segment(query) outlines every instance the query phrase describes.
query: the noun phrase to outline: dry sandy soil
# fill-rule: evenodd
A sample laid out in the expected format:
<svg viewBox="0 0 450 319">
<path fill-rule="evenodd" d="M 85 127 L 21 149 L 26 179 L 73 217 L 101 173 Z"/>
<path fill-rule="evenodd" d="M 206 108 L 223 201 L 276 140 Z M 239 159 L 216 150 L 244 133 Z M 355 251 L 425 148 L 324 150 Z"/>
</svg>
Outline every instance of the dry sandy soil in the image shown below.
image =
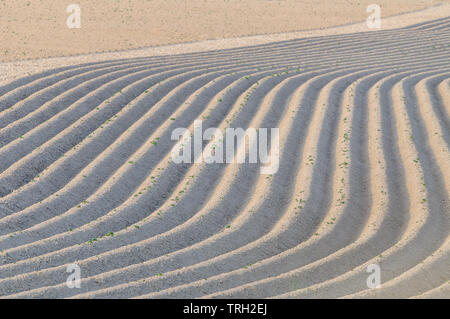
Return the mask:
<svg viewBox="0 0 450 319">
<path fill-rule="evenodd" d="M 329 29 L 211 41 L 136 50 L 0 64 L 0 296 L 7 298 L 239 298 L 411 298 L 450 298 L 450 4 L 385 19 L 381 30 L 369 31 L 364 23 Z M 260 175 L 260 164 L 175 164 L 170 156 L 176 142 L 170 139 L 174 128 L 191 127 L 200 118 L 204 127 L 279 128 L 279 170 L 275 175 Z M 75 263 L 82 268 L 81 289 L 69 289 L 66 284 L 68 265 Z M 382 285 L 377 290 L 367 287 L 368 265 L 380 266 Z"/>
<path fill-rule="evenodd" d="M 315 29 L 363 21 L 367 16 L 366 10 L 367 5 L 375 2 L 381 6 L 384 17 L 425 8 L 437 2 L 433 0 L 332 0 L 244 0 L 80 0 L 72 1 L 50 0 L 32 0 L 16 1 L 0 0 L 0 40 L 1 46 L 0 61 L 9 61 L 42 57 L 65 56 L 86 53 L 112 51 L 174 43 L 260 34 L 271 34 L 283 32 Z M 72 3 L 80 4 L 82 12 L 82 29 L 67 29 L 66 22 L 68 15 L 65 8 Z"/>
</svg>

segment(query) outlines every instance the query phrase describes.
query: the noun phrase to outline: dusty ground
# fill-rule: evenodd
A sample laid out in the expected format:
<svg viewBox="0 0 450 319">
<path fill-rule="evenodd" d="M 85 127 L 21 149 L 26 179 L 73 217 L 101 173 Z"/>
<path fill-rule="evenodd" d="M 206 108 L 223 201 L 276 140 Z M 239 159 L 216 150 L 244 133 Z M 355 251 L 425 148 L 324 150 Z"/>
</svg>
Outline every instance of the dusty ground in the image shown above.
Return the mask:
<svg viewBox="0 0 450 319">
<path fill-rule="evenodd" d="M 42 57 L 76 55 L 76 54 L 120 50 L 166 44 L 188 42 L 208 39 L 227 38 L 247 35 L 266 34 L 323 28 L 362 21 L 367 18 L 366 8 L 368 4 L 377 3 L 382 7 L 382 13 L 384 17 L 425 8 L 437 2 L 433 0 L 333 0 L 331 6 L 329 0 L 317 0 L 313 1 L 301 0 L 248 0 L 244 1 L 230 0 L 101 0 L 94 1 L 86 0 L 69 1 L 53 0 L 38 0 L 14 1 L 0 0 L 0 40 L 1 46 L 0 61 L 8 61 Z M 71 2 L 81 5 L 82 15 L 82 29 L 68 29 L 66 25 L 67 16 L 66 8 Z"/>
</svg>

